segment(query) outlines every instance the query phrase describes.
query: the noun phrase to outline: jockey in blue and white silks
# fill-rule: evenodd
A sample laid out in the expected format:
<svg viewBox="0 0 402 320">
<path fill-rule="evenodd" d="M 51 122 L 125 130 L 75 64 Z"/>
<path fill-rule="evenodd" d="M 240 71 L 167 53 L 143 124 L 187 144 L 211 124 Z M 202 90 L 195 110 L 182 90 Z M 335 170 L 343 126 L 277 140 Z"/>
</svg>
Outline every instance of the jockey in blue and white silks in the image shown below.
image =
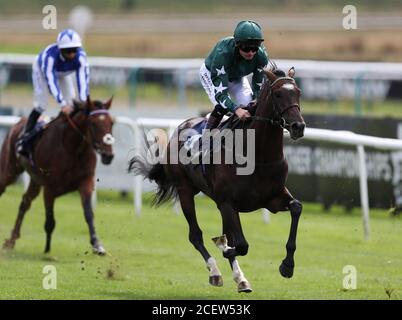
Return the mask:
<svg viewBox="0 0 402 320">
<path fill-rule="evenodd" d="M 32 68 L 32 76 L 34 93 L 33 98 L 33 106 L 34 108 L 29 116 L 25 129 L 24 136 L 27 137 L 29 133 L 35 126 L 37 120 L 42 113 L 47 109 L 49 92 L 61 107 L 61 112 L 68 114 L 73 110 L 72 105 L 74 99 L 85 101 L 89 93 L 89 68 L 85 51 L 82 48 L 81 40 L 78 34 L 69 28 L 59 33 L 56 43 L 50 45 L 41 52 L 36 58 Z M 19 141 L 17 149 L 20 154 L 26 154 L 24 142 L 24 138 Z M 75 91 L 74 82 L 76 83 L 78 96 Z"/>
<path fill-rule="evenodd" d="M 66 106 L 71 106 L 73 98 L 76 98 L 74 86 L 74 79 L 76 81 L 78 92 L 78 98 L 82 101 L 86 101 L 89 91 L 89 69 L 85 51 L 81 48 L 82 44 L 79 35 L 74 31 L 70 29 L 66 29 L 58 35 L 56 43 L 50 45 L 38 55 L 33 65 L 33 71 L 32 75 L 34 90 L 34 107 L 37 111 L 42 112 L 47 109 L 47 104 L 48 92 L 50 92 L 57 102 L 62 108 Z"/>
</svg>

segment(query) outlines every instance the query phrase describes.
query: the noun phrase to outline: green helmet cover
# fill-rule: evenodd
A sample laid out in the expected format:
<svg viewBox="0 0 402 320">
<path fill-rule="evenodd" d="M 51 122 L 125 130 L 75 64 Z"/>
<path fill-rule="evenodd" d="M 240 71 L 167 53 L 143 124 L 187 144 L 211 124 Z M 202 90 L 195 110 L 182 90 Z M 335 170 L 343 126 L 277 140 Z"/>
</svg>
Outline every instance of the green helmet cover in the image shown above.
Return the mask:
<svg viewBox="0 0 402 320">
<path fill-rule="evenodd" d="M 251 40 L 260 41 L 264 41 L 261 28 L 256 22 L 250 20 L 247 20 L 239 22 L 235 29 L 234 34 L 234 38 L 236 42 L 246 42 Z"/>
</svg>

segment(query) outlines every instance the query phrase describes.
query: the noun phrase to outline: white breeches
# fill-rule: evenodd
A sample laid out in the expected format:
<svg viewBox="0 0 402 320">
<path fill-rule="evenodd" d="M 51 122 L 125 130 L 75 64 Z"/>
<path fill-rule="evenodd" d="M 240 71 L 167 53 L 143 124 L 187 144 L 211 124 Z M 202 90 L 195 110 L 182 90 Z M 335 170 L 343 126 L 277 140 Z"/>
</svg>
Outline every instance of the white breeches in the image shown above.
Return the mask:
<svg viewBox="0 0 402 320">
<path fill-rule="evenodd" d="M 49 91 L 47 82 L 44 75 L 39 66 L 37 62 L 35 61 L 32 68 L 33 92 L 33 103 L 34 109 L 41 113 L 47 109 L 48 105 L 48 101 Z M 57 78 L 62 94 L 67 104 L 72 105 L 73 100 L 76 96 L 76 91 L 74 85 L 74 73 L 66 75 L 58 75 Z"/>
</svg>

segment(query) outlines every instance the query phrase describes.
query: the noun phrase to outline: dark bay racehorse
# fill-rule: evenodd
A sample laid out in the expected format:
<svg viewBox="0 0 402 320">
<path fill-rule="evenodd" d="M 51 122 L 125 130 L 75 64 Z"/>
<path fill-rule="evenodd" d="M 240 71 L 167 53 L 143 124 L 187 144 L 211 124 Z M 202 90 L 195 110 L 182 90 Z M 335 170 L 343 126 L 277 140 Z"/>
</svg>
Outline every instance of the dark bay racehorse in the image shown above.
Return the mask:
<svg viewBox="0 0 402 320">
<path fill-rule="evenodd" d="M 98 101 L 91 101 L 89 97 L 85 103 L 74 102 L 74 110 L 70 116 L 60 115 L 48 124 L 47 128 L 43 131 L 40 139 L 35 142 L 32 154 L 32 161 L 23 156 L 16 156 L 15 145 L 17 140 L 26 123 L 26 119 L 22 119 L 10 130 L 3 143 L 0 155 L 0 195 L 4 192 L 7 186 L 15 181 L 18 176 L 26 169 L 31 178 L 28 188 L 25 193 L 20 204 L 15 226 L 11 233 L 11 237 L 4 242 L 3 248 L 13 249 L 16 241 L 20 236 L 20 231 L 25 213 L 29 210 L 31 203 L 38 195 L 43 186 L 46 217 L 45 227 L 46 235 L 46 242 L 45 253 L 50 252 L 51 244 L 51 236 L 55 226 L 53 206 L 56 198 L 72 191 L 78 190 L 80 194 L 86 222 L 89 226 L 90 240 L 94 252 L 103 256 L 106 252 L 96 234 L 94 224 L 94 216 L 91 203 L 91 197 L 94 190 L 94 179 L 96 163 L 96 150 L 101 156 L 102 163 L 110 164 L 113 158 L 112 145 L 114 141 L 112 134 L 113 121 L 109 112 L 112 98 L 105 103 Z"/>
<path fill-rule="evenodd" d="M 200 122 L 203 118 L 194 118 L 186 121 L 179 126 L 169 143 L 167 150 L 167 164 L 158 163 L 151 165 L 141 156 L 134 157 L 130 162 L 129 170 L 141 175 L 159 184 L 155 203 L 160 204 L 178 195 L 183 212 L 189 225 L 189 240 L 202 255 L 210 272 L 209 283 L 220 287 L 223 283 L 222 276 L 214 258 L 209 254 L 203 243 L 202 232 L 197 221 L 194 202 L 194 196 L 201 191 L 214 200 L 222 216 L 223 228 L 223 236 L 212 239 L 223 252 L 223 256 L 229 260 L 239 292 L 251 292 L 252 290 L 237 261 L 235 256 L 247 254 L 249 246 L 243 234 L 239 212 L 249 212 L 262 208 L 266 208 L 273 213 L 290 210 L 291 216 L 290 234 L 286 246 L 287 254 L 279 268 L 280 274 L 288 278 L 292 277 L 294 268 L 294 253 L 296 249 L 296 236 L 299 218 L 302 210 L 302 204 L 293 197 L 285 186 L 288 170 L 288 166 L 283 149 L 283 129 L 286 128 L 290 133 L 290 137 L 295 141 L 304 135 L 305 124 L 301 115 L 299 106 L 300 90 L 294 80 L 294 71 L 293 67 L 286 75 L 282 70 L 265 71 L 268 80 L 264 84 L 256 106 L 255 115 L 247 122 L 237 121 L 243 131 L 243 139 L 247 129 L 255 129 L 255 171 L 249 175 L 237 175 L 235 164 L 206 164 L 204 174 L 200 166 L 169 163 L 171 150 L 180 150 L 183 144 L 177 137 L 180 132 Z M 243 143 L 253 143 L 247 140 Z"/>
</svg>

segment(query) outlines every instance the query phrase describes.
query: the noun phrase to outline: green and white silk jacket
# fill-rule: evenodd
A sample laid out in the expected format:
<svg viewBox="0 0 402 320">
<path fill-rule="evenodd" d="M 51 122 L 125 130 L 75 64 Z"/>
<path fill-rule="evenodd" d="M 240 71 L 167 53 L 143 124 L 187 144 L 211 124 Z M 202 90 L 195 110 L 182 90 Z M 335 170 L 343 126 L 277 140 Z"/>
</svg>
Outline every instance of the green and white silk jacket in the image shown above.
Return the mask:
<svg viewBox="0 0 402 320">
<path fill-rule="evenodd" d="M 206 67 L 211 73 L 211 79 L 215 87 L 215 100 L 232 112 L 237 106 L 230 98 L 228 94 L 228 83 L 239 80 L 243 77 L 253 73 L 252 82 L 251 86 L 253 91 L 253 98 L 258 97 L 264 78 L 263 68 L 267 66 L 269 58 L 266 49 L 262 44 L 252 60 L 246 60 L 240 55 L 239 50 L 235 45 L 235 41 L 233 37 L 226 37 L 219 41 L 209 54 L 205 60 Z"/>
</svg>

